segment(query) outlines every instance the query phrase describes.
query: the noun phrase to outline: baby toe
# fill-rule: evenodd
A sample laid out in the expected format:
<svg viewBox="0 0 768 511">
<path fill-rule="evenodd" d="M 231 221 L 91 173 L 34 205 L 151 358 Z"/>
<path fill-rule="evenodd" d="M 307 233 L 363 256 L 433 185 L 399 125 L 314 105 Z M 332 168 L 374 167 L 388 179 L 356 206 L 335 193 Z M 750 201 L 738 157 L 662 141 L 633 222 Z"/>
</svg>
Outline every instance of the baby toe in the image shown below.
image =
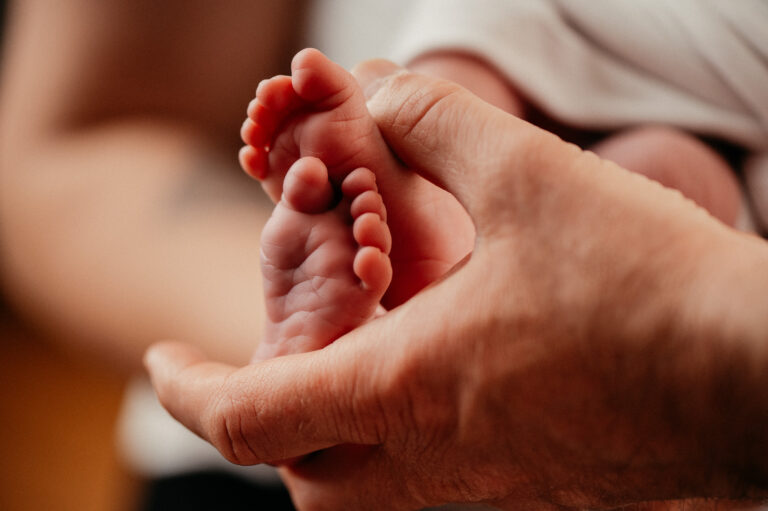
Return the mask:
<svg viewBox="0 0 768 511">
<path fill-rule="evenodd" d="M 256 92 L 256 97 L 261 104 L 268 109 L 274 112 L 278 112 L 286 110 L 292 110 L 302 102 L 294 90 L 291 76 L 279 75 L 259 82 Z"/>
<path fill-rule="evenodd" d="M 344 179 L 341 186 L 342 192 L 346 197 L 355 197 L 367 191 L 377 191 L 376 178 L 374 173 L 369 169 L 361 167 L 354 170 L 347 175 Z"/>
<path fill-rule="evenodd" d="M 291 67 L 294 80 L 293 85 L 300 97 L 307 101 L 315 103 L 322 102 L 325 107 L 333 108 L 344 102 L 361 89 L 356 81 L 348 71 L 338 64 L 330 60 L 322 53 L 315 49 L 310 48 L 301 51 L 294 57 Z"/>
<path fill-rule="evenodd" d="M 355 274 L 361 281 L 365 288 L 383 297 L 383 295 L 390 283 L 392 278 L 392 268 L 390 258 L 385 254 L 376 248 L 368 246 L 360 248 L 355 257 L 353 264 L 353 270 Z"/>
<path fill-rule="evenodd" d="M 240 133 L 242 141 L 247 144 L 256 147 L 265 147 L 269 142 L 270 137 L 262 125 L 256 123 L 249 118 L 246 118 L 241 128 Z"/>
<path fill-rule="evenodd" d="M 373 213 L 379 216 L 384 222 L 387 218 L 386 209 L 381 196 L 379 193 L 373 190 L 369 190 L 362 193 L 353 199 L 350 208 L 350 212 L 354 220 L 365 213 Z"/>
<path fill-rule="evenodd" d="M 258 148 L 248 145 L 246 145 L 240 149 L 238 156 L 241 167 L 248 175 L 255 179 L 261 180 L 265 178 L 267 173 L 267 154 L 262 148 Z"/>
<path fill-rule="evenodd" d="M 353 226 L 353 237 L 360 246 L 369 246 L 377 248 L 387 255 L 390 252 L 392 243 L 391 233 L 387 224 L 376 213 L 364 213 L 355 219 Z"/>
</svg>

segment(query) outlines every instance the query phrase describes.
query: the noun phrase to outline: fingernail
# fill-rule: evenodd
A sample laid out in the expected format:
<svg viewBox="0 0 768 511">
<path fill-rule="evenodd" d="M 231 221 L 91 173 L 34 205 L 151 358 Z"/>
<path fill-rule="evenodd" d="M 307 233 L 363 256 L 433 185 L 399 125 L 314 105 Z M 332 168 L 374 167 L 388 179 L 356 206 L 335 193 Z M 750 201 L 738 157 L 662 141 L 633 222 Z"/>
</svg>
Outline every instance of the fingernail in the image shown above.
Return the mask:
<svg viewBox="0 0 768 511">
<path fill-rule="evenodd" d="M 355 77 L 363 90 L 366 100 L 372 98 L 388 80 L 392 76 L 396 74 L 406 72 L 405 69 L 390 61 L 379 59 L 366 61 L 358 65 L 351 71 Z"/>
</svg>

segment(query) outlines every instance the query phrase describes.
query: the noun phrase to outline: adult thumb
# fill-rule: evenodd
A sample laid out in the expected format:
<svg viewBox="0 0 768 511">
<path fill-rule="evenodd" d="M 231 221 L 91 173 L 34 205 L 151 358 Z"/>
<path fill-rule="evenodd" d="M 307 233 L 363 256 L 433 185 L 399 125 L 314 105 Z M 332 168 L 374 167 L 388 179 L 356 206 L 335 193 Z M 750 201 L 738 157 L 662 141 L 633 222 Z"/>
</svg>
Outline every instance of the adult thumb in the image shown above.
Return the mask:
<svg viewBox="0 0 768 511">
<path fill-rule="evenodd" d="M 411 72 L 385 60 L 371 60 L 359 64 L 352 71 L 368 98 L 368 107 L 388 145 L 407 166 L 456 196 L 473 218 L 479 231 L 483 229 L 482 220 L 494 218 L 500 209 L 510 210 L 513 205 L 508 199 L 523 178 L 537 166 L 542 156 L 547 159 L 564 152 L 573 153 L 559 138 L 489 104 L 453 82 Z"/>
</svg>

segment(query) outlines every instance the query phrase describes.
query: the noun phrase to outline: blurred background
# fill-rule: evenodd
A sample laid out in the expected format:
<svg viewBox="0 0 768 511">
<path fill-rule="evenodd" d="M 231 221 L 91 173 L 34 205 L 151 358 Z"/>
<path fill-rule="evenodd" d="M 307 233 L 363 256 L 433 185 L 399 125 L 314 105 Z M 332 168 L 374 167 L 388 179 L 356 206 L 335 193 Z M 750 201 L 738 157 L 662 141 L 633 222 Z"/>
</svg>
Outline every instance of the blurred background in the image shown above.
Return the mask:
<svg viewBox="0 0 768 511">
<path fill-rule="evenodd" d="M 132 510 L 140 482 L 119 461 L 115 446 L 114 429 L 126 376 L 117 374 L 108 367 L 75 357 L 37 335 L 10 314 L 0 286 L 0 425 L 0 509 L 11 511 L 44 509 L 57 510 Z M 0 50 L 4 42 L 7 1 L 0 0 Z"/>
</svg>

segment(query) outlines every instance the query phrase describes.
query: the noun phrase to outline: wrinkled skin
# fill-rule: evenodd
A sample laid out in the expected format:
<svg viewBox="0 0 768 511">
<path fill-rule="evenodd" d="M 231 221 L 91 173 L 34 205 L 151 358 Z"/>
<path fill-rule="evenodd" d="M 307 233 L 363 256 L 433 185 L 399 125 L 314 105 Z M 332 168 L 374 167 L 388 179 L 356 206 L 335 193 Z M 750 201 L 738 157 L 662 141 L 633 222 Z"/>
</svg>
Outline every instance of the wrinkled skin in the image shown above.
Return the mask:
<svg viewBox="0 0 768 511">
<path fill-rule="evenodd" d="M 299 510 L 408 510 L 448 502 L 486 502 L 503 509 L 529 510 L 611 508 L 638 502 L 688 497 L 764 497 L 768 473 L 766 463 L 768 400 L 763 394 L 768 372 L 765 350 L 768 250 L 764 241 L 729 230 L 677 194 L 488 106 L 452 84 L 398 71 L 392 64 L 376 61 L 355 70 L 383 136 L 405 165 L 452 192 L 466 208 L 478 229 L 475 251 L 453 273 L 389 313 L 316 352 L 283 357 L 240 368 L 210 362 L 199 352 L 181 343 L 163 343 L 148 352 L 146 362 L 161 401 L 176 418 L 218 448 L 226 458 L 241 465 L 288 460 L 280 470 Z"/>
</svg>

